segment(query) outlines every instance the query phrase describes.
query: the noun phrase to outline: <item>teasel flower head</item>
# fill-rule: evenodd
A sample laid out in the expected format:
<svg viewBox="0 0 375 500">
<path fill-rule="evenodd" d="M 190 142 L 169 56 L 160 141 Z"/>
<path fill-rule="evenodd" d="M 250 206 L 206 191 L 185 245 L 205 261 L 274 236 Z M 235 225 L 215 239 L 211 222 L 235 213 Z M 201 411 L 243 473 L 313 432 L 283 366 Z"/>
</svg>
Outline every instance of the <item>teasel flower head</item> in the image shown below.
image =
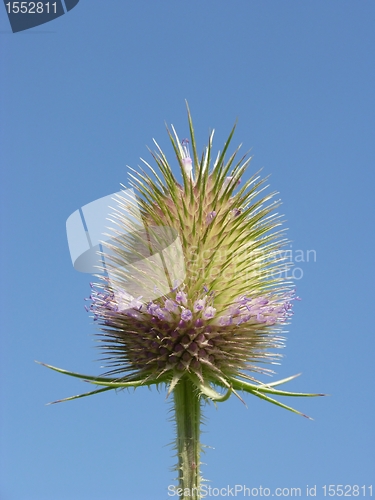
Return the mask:
<svg viewBox="0 0 375 500">
<path fill-rule="evenodd" d="M 153 155 L 159 172 L 144 160 L 146 170 L 132 171 L 130 184 L 137 194 L 131 199 L 117 195 L 117 208 L 113 216 L 112 238 L 104 254 L 107 264 L 108 277 L 104 283 L 93 288 L 91 310 L 102 331 L 101 338 L 111 373 L 125 381 L 136 379 L 151 383 L 166 383 L 170 393 L 182 377 L 189 377 L 202 393 L 210 397 L 213 384 L 232 390 L 238 377 L 252 381 L 254 373 L 271 371 L 265 366 L 276 362 L 279 356 L 272 351 L 283 347 L 282 331 L 292 315 L 292 304 L 296 298 L 290 282 L 284 278 L 288 267 L 282 248 L 285 243 L 280 217 L 275 211 L 278 201 L 272 201 L 273 194 L 263 194 L 265 180 L 257 174 L 240 184 L 250 163 L 250 159 L 237 159 L 238 149 L 226 160 L 226 155 L 234 130 L 214 162 L 211 156 L 213 132 L 203 156 L 199 161 L 192 125 L 190 121 L 192 159 L 188 139 L 180 140 L 173 127 L 169 135 L 179 165 L 183 184 L 176 177 L 160 146 Z"/>
<path fill-rule="evenodd" d="M 266 384 L 257 380 L 258 374 L 272 374 L 271 366 L 279 361 L 280 355 L 277 351 L 284 347 L 285 328 L 291 318 L 296 297 L 292 284 L 286 276 L 290 263 L 283 248 L 287 243 L 280 214 L 276 213 L 280 203 L 267 189 L 266 180 L 258 173 L 248 176 L 251 157 L 239 157 L 239 148 L 228 154 L 235 126 L 217 157 L 212 156 L 213 131 L 201 158 L 198 154 L 191 117 L 188 109 L 190 139 L 180 140 L 174 128 L 168 132 L 174 154 L 171 164 L 155 140 L 156 151 L 151 153 L 157 168 L 142 159 L 143 167 L 136 170 L 130 169 L 131 197 L 127 189 L 114 197 L 114 207 L 103 252 L 106 276 L 92 287 L 89 310 L 99 328 L 99 339 L 107 372 L 101 377 L 83 375 L 48 366 L 60 372 L 75 376 L 102 387 L 94 391 L 67 399 L 73 399 L 117 388 L 159 385 L 167 386 L 167 395 L 174 392 L 178 435 L 177 444 L 181 485 L 198 486 L 199 478 L 194 470 L 199 464 L 199 429 L 200 418 L 199 399 L 223 402 L 233 393 L 242 400 L 239 392 L 244 391 L 297 413 L 301 413 L 278 401 L 272 396 L 315 396 L 319 394 L 294 393 L 279 390 L 275 387 L 295 377 Z M 177 165 L 180 174 L 175 175 L 171 165 Z"/>
</svg>

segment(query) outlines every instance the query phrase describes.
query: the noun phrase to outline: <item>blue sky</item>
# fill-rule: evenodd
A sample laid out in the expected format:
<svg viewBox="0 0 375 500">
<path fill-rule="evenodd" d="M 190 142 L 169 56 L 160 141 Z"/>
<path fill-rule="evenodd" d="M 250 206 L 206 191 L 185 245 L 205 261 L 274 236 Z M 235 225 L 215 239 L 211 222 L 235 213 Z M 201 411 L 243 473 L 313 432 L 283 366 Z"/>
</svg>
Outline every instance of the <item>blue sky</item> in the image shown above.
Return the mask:
<svg viewBox="0 0 375 500">
<path fill-rule="evenodd" d="M 73 500 L 168 499 L 167 486 L 173 484 L 172 427 L 166 393 L 145 389 L 100 395 L 51 407 L 44 403 L 86 391 L 84 383 L 44 369 L 34 359 L 84 373 L 101 373 L 93 338 L 94 328 L 84 308 L 83 298 L 88 296 L 90 276 L 72 269 L 64 226 L 69 214 L 87 203 L 117 191 L 127 180 L 127 165 L 137 167 L 140 157 L 150 158 L 146 146 L 155 138 L 174 162 L 163 122 L 174 124 L 182 138 L 188 134 L 184 99 L 190 102 L 199 148 L 205 146 L 210 129 L 215 128 L 215 149 L 220 149 L 236 118 L 238 126 L 234 140 L 255 156 L 250 170 L 271 174 L 271 187 L 279 192 L 294 252 L 316 250 L 316 259 L 296 264 L 304 274 L 296 283 L 301 300 L 296 306 L 283 361 L 276 371 L 279 378 L 301 372 L 302 376 L 290 384 L 290 390 L 329 393 L 331 397 L 289 402 L 314 418 L 312 422 L 245 395 L 247 410 L 235 397 L 216 408 L 207 406 L 203 442 L 215 449 L 207 448 L 203 472 L 212 487 L 240 484 L 250 487 L 296 487 L 317 486 L 317 497 L 323 498 L 323 485 L 374 485 L 374 331 L 371 301 L 374 279 L 374 46 L 375 4 L 370 1 L 268 1 L 200 2 L 101 0 L 81 0 L 73 10 L 53 22 L 13 35 L 4 9 L 0 9 L 1 77 L 1 328 L 1 500 Z"/>
</svg>

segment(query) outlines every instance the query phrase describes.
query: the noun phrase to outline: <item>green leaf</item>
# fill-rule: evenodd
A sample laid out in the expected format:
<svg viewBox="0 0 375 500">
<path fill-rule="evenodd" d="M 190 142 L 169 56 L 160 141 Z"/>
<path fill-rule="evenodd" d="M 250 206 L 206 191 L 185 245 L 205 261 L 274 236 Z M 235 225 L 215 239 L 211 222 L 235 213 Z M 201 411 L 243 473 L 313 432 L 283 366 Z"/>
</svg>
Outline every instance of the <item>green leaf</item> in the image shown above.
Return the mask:
<svg viewBox="0 0 375 500">
<path fill-rule="evenodd" d="M 258 397 L 274 404 L 288 410 L 306 418 L 310 420 L 314 420 L 312 418 L 293 408 L 282 403 L 261 393 L 257 391 L 251 391 L 254 395 Z"/>
<path fill-rule="evenodd" d="M 46 404 L 49 405 L 50 405 L 68 401 L 84 397 L 96 394 L 110 390 L 114 390 L 116 388 L 110 387 L 107 387 L 86 393 L 81 394 L 79 395 L 73 396 L 59 400 L 54 401 L 49 403 Z"/>
<path fill-rule="evenodd" d="M 96 385 L 106 386 L 108 389 L 130 387 L 148 386 L 157 383 L 161 383 L 164 381 L 159 379 L 157 380 L 151 379 L 147 380 L 147 379 L 136 380 L 138 379 L 119 381 L 122 379 L 117 379 L 102 377 L 96 377 L 72 372 L 59 368 L 41 362 L 35 361 L 39 364 L 60 373 L 82 379 L 86 382 Z"/>
<path fill-rule="evenodd" d="M 83 379 L 86 381 L 93 383 L 99 382 L 100 383 L 109 382 L 113 382 L 119 379 L 112 379 L 110 378 L 93 376 L 81 374 L 74 372 L 68 371 L 54 366 L 37 361 L 34 361 L 37 363 L 50 369 L 58 372 L 63 374 L 78 378 Z"/>
<path fill-rule="evenodd" d="M 275 395 L 287 396 L 296 397 L 313 397 L 324 396 L 324 394 L 314 393 L 303 393 L 284 391 L 278 390 L 271 387 L 272 384 L 264 384 L 258 385 L 249 383 L 233 377 L 231 380 L 235 389 L 239 390 L 243 390 L 249 392 L 254 393 L 254 391 L 264 393 L 269 393 Z M 280 381 L 274 382 L 273 385 L 279 385 L 295 378 L 297 376 L 293 376 L 287 378 Z"/>
</svg>

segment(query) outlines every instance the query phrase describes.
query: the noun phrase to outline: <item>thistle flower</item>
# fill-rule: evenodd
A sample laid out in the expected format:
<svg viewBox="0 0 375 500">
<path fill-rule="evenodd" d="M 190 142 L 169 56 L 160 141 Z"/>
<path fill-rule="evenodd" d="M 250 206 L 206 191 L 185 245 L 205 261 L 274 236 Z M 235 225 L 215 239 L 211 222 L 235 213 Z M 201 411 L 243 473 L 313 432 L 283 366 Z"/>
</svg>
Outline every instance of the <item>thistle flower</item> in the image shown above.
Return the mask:
<svg viewBox="0 0 375 500">
<path fill-rule="evenodd" d="M 243 401 L 238 391 L 244 391 L 289 410 L 300 413 L 270 396 L 315 396 L 319 394 L 291 393 L 274 388 L 294 377 L 267 384 L 261 383 L 255 378 L 256 374 L 273 372 L 267 365 L 275 364 L 281 356 L 273 351 L 284 347 L 283 331 L 292 314 L 292 305 L 297 298 L 291 284 L 284 275 L 288 265 L 281 251 L 286 242 L 280 217 L 275 211 L 280 202 L 272 201 L 274 194 L 264 194 L 265 182 L 258 173 L 240 184 L 252 158 L 237 159 L 239 148 L 227 159 L 227 153 L 235 128 L 231 132 L 222 152 L 212 161 L 213 131 L 203 155 L 199 160 L 190 113 L 188 109 L 192 159 L 188 139 L 180 141 L 173 127 L 169 135 L 180 169 L 183 185 L 178 182 L 165 155 L 155 141 L 157 151 L 152 154 L 159 171 L 142 159 L 147 170 L 131 170 L 130 183 L 137 193 L 133 200 L 117 195 L 117 208 L 112 219 L 115 226 L 103 252 L 107 275 L 100 283 L 92 286 L 90 310 L 100 329 L 99 337 L 109 371 L 102 377 L 81 375 L 46 365 L 51 368 L 103 387 L 67 400 L 118 388 L 166 384 L 168 396 L 173 392 L 177 430 L 178 471 L 182 497 L 186 496 L 199 499 L 200 471 L 200 442 L 201 400 L 224 401 L 233 394 Z"/>
</svg>

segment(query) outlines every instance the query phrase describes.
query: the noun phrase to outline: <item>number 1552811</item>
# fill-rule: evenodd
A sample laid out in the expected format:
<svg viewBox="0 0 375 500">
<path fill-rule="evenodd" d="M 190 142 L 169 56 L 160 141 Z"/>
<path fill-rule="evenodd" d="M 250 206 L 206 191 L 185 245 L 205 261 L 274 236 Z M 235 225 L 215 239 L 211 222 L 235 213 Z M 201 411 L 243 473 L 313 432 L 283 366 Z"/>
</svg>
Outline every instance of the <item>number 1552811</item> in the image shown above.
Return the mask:
<svg viewBox="0 0 375 500">
<path fill-rule="evenodd" d="M 28 14 L 57 13 L 57 2 L 52 3 L 50 2 L 35 2 L 15 1 L 11 2 L 5 3 L 8 13 L 21 14 Z"/>
</svg>

